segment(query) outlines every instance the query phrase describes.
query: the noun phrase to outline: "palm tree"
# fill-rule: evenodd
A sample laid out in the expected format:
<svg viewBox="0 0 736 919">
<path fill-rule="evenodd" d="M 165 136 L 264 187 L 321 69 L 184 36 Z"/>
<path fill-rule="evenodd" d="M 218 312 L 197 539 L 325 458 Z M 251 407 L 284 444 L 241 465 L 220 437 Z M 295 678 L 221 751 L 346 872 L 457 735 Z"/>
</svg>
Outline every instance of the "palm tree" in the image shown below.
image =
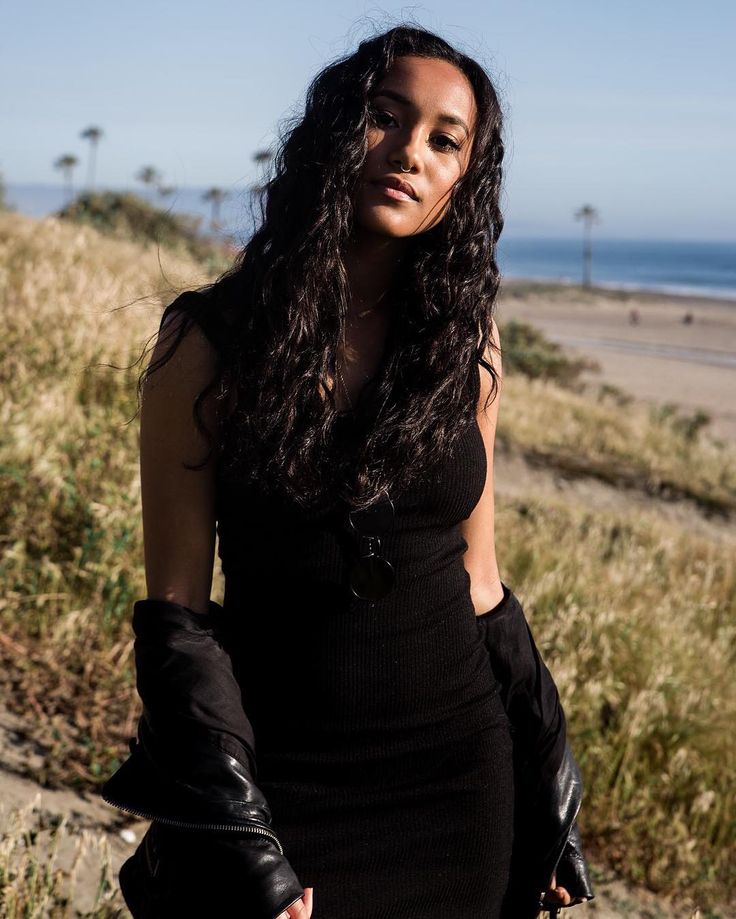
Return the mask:
<svg viewBox="0 0 736 919">
<path fill-rule="evenodd" d="M 229 194 L 225 191 L 217 187 L 212 187 L 203 194 L 202 199 L 211 203 L 212 207 L 212 213 L 210 225 L 213 230 L 217 229 L 220 224 L 220 205 Z"/>
<path fill-rule="evenodd" d="M 71 202 L 73 195 L 73 171 L 79 162 L 78 158 L 72 154 L 66 154 L 59 157 L 54 163 L 54 168 L 60 170 L 63 174 L 66 185 L 66 189 L 67 205 Z"/>
<path fill-rule="evenodd" d="M 575 212 L 575 219 L 579 219 L 583 220 L 584 235 L 583 252 L 583 287 L 591 287 L 591 272 L 592 250 L 591 234 L 592 224 L 599 222 L 599 215 L 595 208 L 589 204 L 585 204 L 579 210 Z"/>
<path fill-rule="evenodd" d="M 273 159 L 273 155 L 270 150 L 262 149 L 255 152 L 252 157 L 253 161 L 261 168 L 265 174 L 267 164 L 269 164 Z M 251 193 L 256 194 L 263 191 L 265 187 L 265 182 L 261 181 L 257 181 L 250 188 Z"/>
<path fill-rule="evenodd" d="M 257 151 L 253 154 L 253 158 L 254 162 L 258 165 L 265 165 L 273 159 L 273 155 L 270 150 L 261 149 Z"/>
<path fill-rule="evenodd" d="M 141 168 L 136 175 L 136 179 L 142 183 L 147 187 L 152 188 L 158 186 L 161 180 L 161 174 L 152 166 L 148 165 Z"/>
<path fill-rule="evenodd" d="M 6 198 L 6 187 L 3 175 L 4 174 L 0 173 L 0 212 L 9 209 L 8 204 Z"/>
<path fill-rule="evenodd" d="M 88 165 L 88 176 L 87 185 L 90 192 L 94 188 L 96 165 L 96 158 L 97 146 L 104 132 L 100 127 L 92 125 L 83 130 L 80 135 L 81 138 L 90 142 L 90 155 Z"/>
</svg>

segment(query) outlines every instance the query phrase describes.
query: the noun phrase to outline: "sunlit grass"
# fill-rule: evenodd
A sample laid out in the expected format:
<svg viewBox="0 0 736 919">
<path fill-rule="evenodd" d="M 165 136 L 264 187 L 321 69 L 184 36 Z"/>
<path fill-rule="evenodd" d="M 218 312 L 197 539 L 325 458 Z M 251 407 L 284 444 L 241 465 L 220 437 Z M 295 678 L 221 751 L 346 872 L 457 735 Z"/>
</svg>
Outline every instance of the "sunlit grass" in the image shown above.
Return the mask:
<svg viewBox="0 0 736 919">
<path fill-rule="evenodd" d="M 34 713 L 39 737 L 48 747 L 44 781 L 92 782 L 117 762 L 123 737 L 134 721 L 128 619 L 132 601 L 144 591 L 135 384 L 141 365 L 134 364 L 158 326 L 161 309 L 181 289 L 209 281 L 197 263 L 154 246 L 107 239 L 89 227 L 80 227 L 52 218 L 40 221 L 4 213 L 0 217 L 0 304 L 4 334 L 0 347 L 0 375 L 4 388 L 0 434 L 0 532 L 2 536 L 0 622 L 0 655 L 6 663 L 4 683 L 10 699 L 17 698 Z"/>
<path fill-rule="evenodd" d="M 0 375 L 4 389 L 0 435 L 0 681 L 9 705 L 25 716 L 46 751 L 39 781 L 95 789 L 124 757 L 140 706 L 134 688 L 130 618 L 133 600 L 145 594 L 134 383 L 140 369 L 85 369 L 95 364 L 131 365 L 157 327 L 162 306 L 180 289 L 209 281 L 198 264 L 163 250 L 102 237 L 90 228 L 0 214 L 0 307 L 5 334 L 0 345 Z M 733 679 L 736 592 L 733 551 L 690 532 L 666 526 L 655 513 L 603 511 L 531 497 L 525 502 L 498 501 L 497 541 L 503 576 L 520 596 L 564 699 L 574 748 L 587 784 L 581 827 L 587 844 L 622 873 L 662 891 L 689 889 L 705 904 L 736 894 L 734 820 L 736 692 Z M 542 464 L 638 489 L 654 500 L 685 494 L 702 507 L 729 513 L 736 500 L 734 454 L 673 414 L 635 409 L 612 390 L 600 399 L 510 373 L 505 380 L 498 438 Z M 221 596 L 222 582 L 217 571 L 214 596 Z M 41 895 L 27 889 L 28 902 Z"/>
<path fill-rule="evenodd" d="M 49 822 L 42 813 L 36 811 L 39 796 L 27 805 L 7 811 L 0 806 L 0 914 L 5 919 L 80 919 L 118 919 L 129 914 L 113 875 L 109 843 L 104 834 L 95 834 L 85 829 L 73 834 L 65 816 Z M 94 894 L 84 911 L 80 911 L 77 887 L 80 868 L 84 861 L 100 866 Z M 63 867 L 59 856 L 61 844 L 72 851 L 71 863 Z"/>
<path fill-rule="evenodd" d="M 630 877 L 665 892 L 690 886 L 713 895 L 736 886 L 734 869 L 736 781 L 736 688 L 732 679 L 736 644 L 736 559 L 732 546 L 718 546 L 683 530 L 674 530 L 647 512 L 603 513 L 555 500 L 499 501 L 496 538 L 503 547 L 504 577 L 519 596 L 564 700 L 573 748 L 585 777 L 586 793 L 580 828 L 602 858 Z"/>
<path fill-rule="evenodd" d="M 688 497 L 705 509 L 729 514 L 736 510 L 736 450 L 710 437 L 695 420 L 669 407 L 645 407 L 622 400 L 615 391 L 602 389 L 599 399 L 566 389 L 544 380 L 509 375 L 505 380 L 498 429 L 499 441 L 514 444 L 532 461 L 576 475 L 587 474 L 617 486 L 631 487 L 662 498 Z"/>
</svg>

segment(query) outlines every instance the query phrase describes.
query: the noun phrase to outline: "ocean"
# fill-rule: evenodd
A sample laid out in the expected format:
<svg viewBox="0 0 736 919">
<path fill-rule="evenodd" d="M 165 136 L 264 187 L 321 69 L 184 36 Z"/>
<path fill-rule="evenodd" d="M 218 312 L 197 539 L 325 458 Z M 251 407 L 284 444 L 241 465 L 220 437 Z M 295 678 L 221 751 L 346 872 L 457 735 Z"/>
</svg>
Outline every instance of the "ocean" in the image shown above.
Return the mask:
<svg viewBox="0 0 736 919">
<path fill-rule="evenodd" d="M 597 286 L 631 290 L 640 289 L 712 297 L 736 298 L 736 242 L 597 239 L 594 233 L 592 247 L 592 283 Z M 582 277 L 582 238 L 530 238 L 502 234 L 498 250 L 498 261 L 503 275 L 512 278 L 579 283 Z M 64 202 L 64 189 L 57 185 L 8 185 L 5 198 L 20 212 L 32 216 L 44 216 L 60 208 Z M 224 231 L 244 242 L 249 228 L 249 191 L 243 186 L 228 188 L 229 196 L 221 205 L 221 219 Z M 171 207 L 175 212 L 194 214 L 202 218 L 202 225 L 205 229 L 210 215 L 209 206 L 201 199 L 205 189 L 183 188 L 164 204 L 145 192 L 141 193 L 158 206 Z"/>
<path fill-rule="evenodd" d="M 675 241 L 597 239 L 593 236 L 591 280 L 593 285 L 621 289 L 640 289 L 712 297 L 736 298 L 736 242 Z M 498 261 L 504 275 L 508 277 L 563 281 L 579 284 L 582 279 L 582 239 L 560 239 L 504 238 L 502 233 L 498 248 Z"/>
</svg>

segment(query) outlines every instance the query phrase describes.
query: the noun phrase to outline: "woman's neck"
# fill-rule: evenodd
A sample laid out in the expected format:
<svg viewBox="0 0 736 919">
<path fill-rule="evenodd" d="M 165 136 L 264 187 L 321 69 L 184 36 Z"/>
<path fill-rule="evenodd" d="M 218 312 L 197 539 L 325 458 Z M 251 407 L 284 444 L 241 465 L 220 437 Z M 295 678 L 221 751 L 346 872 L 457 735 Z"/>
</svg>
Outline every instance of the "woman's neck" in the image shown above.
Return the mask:
<svg viewBox="0 0 736 919">
<path fill-rule="evenodd" d="M 356 227 L 346 251 L 345 262 L 350 288 L 351 301 L 349 310 L 350 314 L 360 318 L 368 313 L 381 312 L 389 306 L 390 299 L 387 295 L 397 277 L 407 245 L 407 240 L 381 236 Z"/>
</svg>

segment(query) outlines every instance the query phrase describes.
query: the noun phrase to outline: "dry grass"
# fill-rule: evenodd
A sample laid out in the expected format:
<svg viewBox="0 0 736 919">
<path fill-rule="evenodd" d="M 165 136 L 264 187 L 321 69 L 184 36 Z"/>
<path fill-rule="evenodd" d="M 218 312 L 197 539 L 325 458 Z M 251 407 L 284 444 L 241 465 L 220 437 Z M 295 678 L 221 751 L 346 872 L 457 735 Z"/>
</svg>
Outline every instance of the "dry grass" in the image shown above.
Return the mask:
<svg viewBox="0 0 736 919">
<path fill-rule="evenodd" d="M 572 744 L 584 775 L 586 794 L 580 829 L 600 858 L 630 877 L 660 891 L 693 889 L 708 902 L 736 889 L 734 807 L 736 800 L 736 688 L 732 679 L 736 642 L 736 565 L 732 546 L 719 546 L 684 531 L 674 531 L 644 511 L 617 515 L 549 501 L 499 502 L 497 539 L 504 545 L 505 576 L 517 592 L 560 689 L 569 721 Z"/>
<path fill-rule="evenodd" d="M 702 432 L 697 423 L 669 408 L 647 408 L 630 404 L 610 388 L 602 388 L 598 399 L 547 382 L 516 375 L 506 378 L 498 431 L 499 441 L 517 445 L 529 460 L 576 475 L 591 475 L 617 486 L 633 487 L 660 498 L 690 498 L 706 510 L 729 515 L 736 509 L 736 452 Z"/>
<path fill-rule="evenodd" d="M 0 915 L 8 919 L 115 919 L 128 913 L 113 875 L 109 845 L 104 834 L 93 834 L 88 829 L 72 835 L 66 817 L 49 823 L 36 810 L 37 800 L 7 813 L 0 809 L 3 830 L 0 839 Z M 93 895 L 79 897 L 77 885 L 80 869 L 84 860 L 99 865 L 98 881 Z M 62 866 L 59 856 L 61 846 L 71 853 L 70 863 Z M 89 900 L 84 910 L 79 909 L 80 899 Z"/>
<path fill-rule="evenodd" d="M 0 307 L 5 334 L 0 349 L 0 374 L 6 391 L 0 438 L 0 674 L 8 704 L 27 718 L 47 753 L 38 780 L 53 785 L 97 786 L 125 755 L 137 713 L 129 619 L 134 599 L 144 595 L 144 582 L 134 387 L 138 369 L 85 371 L 94 362 L 131 365 L 157 327 L 162 305 L 179 289 L 208 280 L 196 263 L 162 252 L 163 277 L 155 248 L 107 239 L 87 228 L 0 214 Z M 736 619 L 735 559 L 724 547 L 664 525 L 644 511 L 627 515 L 532 500 L 524 504 L 499 501 L 497 539 L 503 546 L 504 576 L 521 598 L 562 693 L 587 790 L 581 825 L 587 844 L 624 874 L 665 892 L 689 888 L 702 908 L 736 894 L 734 799 L 736 780 L 734 658 Z M 634 486 L 652 495 L 689 494 L 703 505 L 729 511 L 736 499 L 734 454 L 668 419 L 564 390 L 551 383 L 508 376 L 498 437 L 551 464 Z M 218 570 L 215 593 L 222 589 Z"/>
</svg>

